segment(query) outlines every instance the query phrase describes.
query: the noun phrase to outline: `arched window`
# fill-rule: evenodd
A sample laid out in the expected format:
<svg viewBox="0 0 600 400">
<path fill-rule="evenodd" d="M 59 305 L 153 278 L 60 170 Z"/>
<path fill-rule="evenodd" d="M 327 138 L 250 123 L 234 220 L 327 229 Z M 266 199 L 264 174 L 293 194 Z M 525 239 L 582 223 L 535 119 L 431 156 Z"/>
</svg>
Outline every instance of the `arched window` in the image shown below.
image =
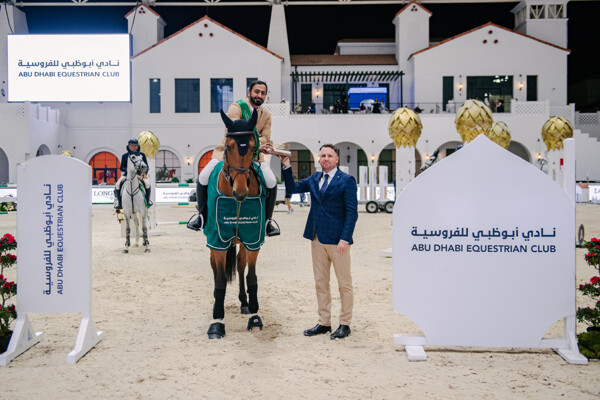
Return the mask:
<svg viewBox="0 0 600 400">
<path fill-rule="evenodd" d="M 105 184 L 114 185 L 121 175 L 120 169 L 120 162 L 116 156 L 108 152 L 100 152 L 91 159 L 90 164 L 93 170 L 92 178 L 94 184 Z"/>
<path fill-rule="evenodd" d="M 155 172 L 156 182 L 171 182 L 174 177 L 181 178 L 181 168 L 179 158 L 172 152 L 168 150 L 159 150 L 156 156 Z"/>
<path fill-rule="evenodd" d="M 206 152 L 201 158 L 198 165 L 198 174 L 200 174 L 203 169 L 210 161 L 212 159 L 213 151 L 208 151 L 210 152 Z"/>
</svg>

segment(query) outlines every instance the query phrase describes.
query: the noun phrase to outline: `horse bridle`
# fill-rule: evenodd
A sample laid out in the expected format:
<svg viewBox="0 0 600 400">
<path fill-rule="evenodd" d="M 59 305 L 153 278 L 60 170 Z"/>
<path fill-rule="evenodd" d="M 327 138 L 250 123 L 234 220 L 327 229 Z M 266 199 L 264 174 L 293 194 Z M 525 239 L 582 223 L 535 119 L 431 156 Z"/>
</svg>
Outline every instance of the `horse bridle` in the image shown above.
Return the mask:
<svg viewBox="0 0 600 400">
<path fill-rule="evenodd" d="M 228 181 L 232 187 L 236 178 L 240 174 L 244 174 L 246 177 L 248 187 L 250 184 L 250 173 L 252 170 L 251 168 L 237 167 L 230 167 L 227 156 L 227 146 L 225 146 L 224 154 L 223 157 L 225 162 L 222 171 L 223 175 Z M 240 132 L 227 132 L 225 137 L 245 136 L 250 135 L 254 135 L 254 131 L 242 131 Z M 232 178 L 230 170 L 236 172 Z M 244 154 L 246 155 L 241 156 L 242 160 L 248 153 Z M 254 152 L 250 152 L 251 158 L 253 153 Z M 235 143 L 239 143 L 237 139 Z"/>
</svg>

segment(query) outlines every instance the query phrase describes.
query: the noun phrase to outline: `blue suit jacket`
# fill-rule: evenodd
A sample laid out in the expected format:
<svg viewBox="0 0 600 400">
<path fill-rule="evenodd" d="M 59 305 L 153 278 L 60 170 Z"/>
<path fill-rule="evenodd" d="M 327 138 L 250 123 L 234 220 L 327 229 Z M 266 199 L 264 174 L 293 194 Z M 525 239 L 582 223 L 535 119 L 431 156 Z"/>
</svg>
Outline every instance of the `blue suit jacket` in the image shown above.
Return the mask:
<svg viewBox="0 0 600 400">
<path fill-rule="evenodd" d="M 316 172 L 311 176 L 298 182 L 294 181 L 292 169 L 287 167 L 283 172 L 287 193 L 298 193 L 311 192 L 311 206 L 303 237 L 312 241 L 317 234 L 319 242 L 324 244 L 337 245 L 340 239 L 352 244 L 352 236 L 358 216 L 357 207 L 357 186 L 354 177 L 343 172 L 339 169 L 329 183 L 324 196 L 321 196 L 319 189 L 319 181 L 324 173 Z"/>
</svg>

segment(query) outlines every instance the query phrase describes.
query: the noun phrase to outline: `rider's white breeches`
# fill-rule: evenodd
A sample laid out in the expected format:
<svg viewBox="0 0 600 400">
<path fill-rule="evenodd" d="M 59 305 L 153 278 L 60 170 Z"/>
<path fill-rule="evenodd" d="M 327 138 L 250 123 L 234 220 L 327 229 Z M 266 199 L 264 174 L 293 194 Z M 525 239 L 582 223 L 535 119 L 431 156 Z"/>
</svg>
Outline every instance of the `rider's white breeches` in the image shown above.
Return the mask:
<svg viewBox="0 0 600 400">
<path fill-rule="evenodd" d="M 208 185 L 209 179 L 212 172 L 216 164 L 220 162 L 219 160 L 213 158 L 203 169 L 199 175 L 198 179 L 201 185 Z M 266 186 L 270 189 L 276 187 L 277 183 L 276 179 L 272 171 L 267 163 L 260 163 L 260 168 L 263 174 L 265 181 Z M 252 161 L 256 164 L 258 164 L 258 161 Z"/>
<path fill-rule="evenodd" d="M 126 178 L 125 176 L 121 176 L 115 185 L 115 188 L 120 190 L 121 187 L 124 180 L 126 180 Z M 145 188 L 148 189 L 150 188 L 150 184 L 149 179 L 145 178 L 147 179 L 142 179 L 142 180 L 144 183 Z"/>
</svg>

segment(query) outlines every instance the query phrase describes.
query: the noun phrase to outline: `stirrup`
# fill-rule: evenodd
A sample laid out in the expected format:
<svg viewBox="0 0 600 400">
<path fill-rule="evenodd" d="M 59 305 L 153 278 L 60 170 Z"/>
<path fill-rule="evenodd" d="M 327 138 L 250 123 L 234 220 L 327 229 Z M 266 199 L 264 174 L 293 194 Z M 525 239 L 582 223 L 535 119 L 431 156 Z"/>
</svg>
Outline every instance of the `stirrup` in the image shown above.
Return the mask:
<svg viewBox="0 0 600 400">
<path fill-rule="evenodd" d="M 271 219 L 268 219 L 265 226 L 265 232 L 268 237 L 272 237 L 280 235 L 280 229 L 278 224 L 275 220 Z M 266 231 L 269 225 L 269 223 L 276 225 L 276 229 L 274 226 L 274 231 L 270 233 Z"/>
<path fill-rule="evenodd" d="M 204 227 L 204 218 L 203 216 L 200 212 L 199 214 L 195 214 L 191 216 L 189 220 L 188 219 L 187 228 L 188 228 L 195 231 L 199 231 L 203 229 Z M 200 226 L 192 224 L 197 221 L 201 221 Z M 197 218 L 194 217 L 198 216 L 197 217 Z M 191 220 L 194 219 L 194 221 Z"/>
</svg>

